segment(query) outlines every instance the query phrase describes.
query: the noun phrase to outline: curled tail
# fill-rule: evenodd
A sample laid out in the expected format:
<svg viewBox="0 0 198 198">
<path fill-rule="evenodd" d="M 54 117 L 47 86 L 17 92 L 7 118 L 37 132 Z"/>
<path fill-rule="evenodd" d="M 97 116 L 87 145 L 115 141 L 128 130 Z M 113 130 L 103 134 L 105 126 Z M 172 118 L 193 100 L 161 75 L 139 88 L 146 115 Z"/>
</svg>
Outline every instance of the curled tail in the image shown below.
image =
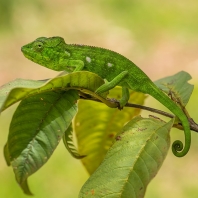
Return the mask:
<svg viewBox="0 0 198 198">
<path fill-rule="evenodd" d="M 148 93 L 148 90 L 147 92 L 148 94 L 152 96 L 165 106 L 175 115 L 179 118 L 181 122 L 184 129 L 185 141 L 185 145 L 183 149 L 183 143 L 179 140 L 174 141 L 172 145 L 172 151 L 174 155 L 178 157 L 182 157 L 186 155 L 188 152 L 190 148 L 191 142 L 191 133 L 189 124 L 188 119 L 184 113 L 178 105 L 176 104 L 154 84 L 151 84 L 151 86 Z"/>
</svg>

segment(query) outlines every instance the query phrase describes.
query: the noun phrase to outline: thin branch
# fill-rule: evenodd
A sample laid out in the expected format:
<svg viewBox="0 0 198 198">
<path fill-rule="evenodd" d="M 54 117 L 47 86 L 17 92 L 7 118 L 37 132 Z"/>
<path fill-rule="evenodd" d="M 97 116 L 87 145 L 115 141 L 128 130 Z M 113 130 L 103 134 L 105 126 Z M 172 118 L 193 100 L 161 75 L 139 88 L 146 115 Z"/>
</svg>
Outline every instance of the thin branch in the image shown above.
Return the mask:
<svg viewBox="0 0 198 198">
<path fill-rule="evenodd" d="M 174 118 L 174 115 L 171 114 L 160 110 L 145 106 L 136 104 L 128 103 L 124 106 L 129 107 L 137 108 L 149 111 L 162 115 L 170 118 Z"/>
<path fill-rule="evenodd" d="M 145 110 L 159 114 L 170 118 L 174 118 L 175 116 L 169 113 L 153 108 L 141 105 L 129 103 L 128 103 L 124 106 L 127 107 L 131 107 Z M 198 124 L 196 124 L 192 118 L 188 118 L 189 122 L 190 128 L 192 131 L 198 132 Z M 116 104 L 118 104 L 114 106 L 116 107 L 115 108 L 121 109 L 119 107 L 119 101 L 115 99 L 108 99 L 107 98 L 108 102 Z M 80 98 L 86 100 L 90 100 L 102 103 L 101 101 L 95 98 L 88 98 L 84 95 L 82 96 L 81 94 Z M 174 127 L 182 130 L 183 128 L 181 123 L 180 123 L 172 125 L 174 126 Z"/>
</svg>

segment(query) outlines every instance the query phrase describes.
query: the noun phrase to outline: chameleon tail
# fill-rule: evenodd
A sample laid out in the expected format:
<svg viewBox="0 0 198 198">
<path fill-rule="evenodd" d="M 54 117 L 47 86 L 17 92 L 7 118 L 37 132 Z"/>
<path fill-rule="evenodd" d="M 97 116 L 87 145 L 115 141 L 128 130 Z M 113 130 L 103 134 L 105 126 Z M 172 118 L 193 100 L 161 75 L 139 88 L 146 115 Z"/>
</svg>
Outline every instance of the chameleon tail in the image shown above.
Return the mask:
<svg viewBox="0 0 198 198">
<path fill-rule="evenodd" d="M 190 148 L 191 142 L 191 133 L 189 124 L 188 120 L 186 116 L 179 106 L 176 104 L 164 93 L 154 84 L 151 86 L 148 94 L 152 96 L 165 106 L 175 115 L 179 118 L 181 122 L 184 129 L 185 141 L 185 146 L 183 149 L 183 143 L 179 140 L 174 141 L 172 145 L 172 151 L 174 155 L 178 157 L 182 157 L 187 154 Z"/>
</svg>

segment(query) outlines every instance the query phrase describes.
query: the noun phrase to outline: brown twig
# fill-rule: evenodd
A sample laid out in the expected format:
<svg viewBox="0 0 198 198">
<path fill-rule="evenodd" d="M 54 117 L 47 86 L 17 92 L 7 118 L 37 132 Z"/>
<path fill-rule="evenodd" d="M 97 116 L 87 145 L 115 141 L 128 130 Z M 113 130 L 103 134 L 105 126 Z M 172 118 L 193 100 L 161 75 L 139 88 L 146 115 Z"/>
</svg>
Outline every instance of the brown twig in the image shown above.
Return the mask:
<svg viewBox="0 0 198 198">
<path fill-rule="evenodd" d="M 128 102 L 125 106 L 125 107 L 129 107 L 141 109 L 156 113 L 170 118 L 174 118 L 175 116 L 169 113 L 153 108 L 141 105 L 129 103 Z M 194 122 L 194 120 L 192 118 L 188 118 L 189 120 L 190 129 L 193 131 L 198 132 L 198 124 Z M 119 101 L 115 99 L 107 99 L 109 102 L 117 104 L 116 106 L 115 104 L 115 108 L 121 109 L 119 107 Z M 101 101 L 95 98 L 91 98 L 87 97 L 81 95 L 80 99 L 90 100 L 98 102 L 102 102 Z M 172 125 L 174 126 L 174 127 L 182 130 L 183 128 L 181 123 L 180 123 Z"/>
</svg>

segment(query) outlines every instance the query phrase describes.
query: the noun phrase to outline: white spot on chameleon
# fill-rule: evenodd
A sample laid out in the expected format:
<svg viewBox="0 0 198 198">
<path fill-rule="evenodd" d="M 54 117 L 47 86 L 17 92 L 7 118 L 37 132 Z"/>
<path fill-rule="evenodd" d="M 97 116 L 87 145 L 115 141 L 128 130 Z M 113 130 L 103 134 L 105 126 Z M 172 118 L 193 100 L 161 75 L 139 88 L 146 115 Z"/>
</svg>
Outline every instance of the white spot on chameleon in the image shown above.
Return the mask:
<svg viewBox="0 0 198 198">
<path fill-rule="evenodd" d="M 107 63 L 108 68 L 109 67 L 112 67 L 114 65 L 111 63 Z"/>
<path fill-rule="evenodd" d="M 70 56 L 70 53 L 67 51 L 64 52 L 69 56 Z"/>
<path fill-rule="evenodd" d="M 89 63 L 91 63 L 91 58 L 90 57 L 86 57 L 86 61 Z"/>
</svg>

